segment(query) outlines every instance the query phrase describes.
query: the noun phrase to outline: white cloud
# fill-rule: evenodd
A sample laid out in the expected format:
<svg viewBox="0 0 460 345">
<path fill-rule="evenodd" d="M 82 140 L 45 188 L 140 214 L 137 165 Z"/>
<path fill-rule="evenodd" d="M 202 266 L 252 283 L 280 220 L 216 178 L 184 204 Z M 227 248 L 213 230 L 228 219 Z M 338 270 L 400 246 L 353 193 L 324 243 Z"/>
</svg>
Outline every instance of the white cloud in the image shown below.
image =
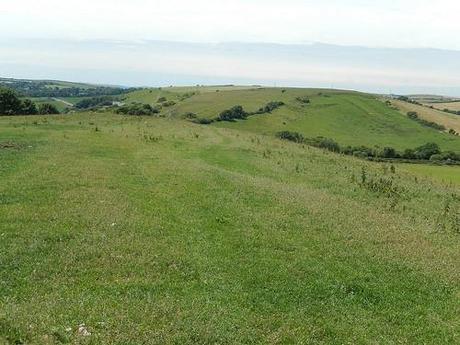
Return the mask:
<svg viewBox="0 0 460 345">
<path fill-rule="evenodd" d="M 403 47 L 427 46 L 460 49 L 460 24 L 457 17 L 460 12 L 460 3 L 455 0 L 396 0 L 392 1 L 336 0 L 323 1 L 301 0 L 276 1 L 272 0 L 234 0 L 230 1 L 202 0 L 170 0 L 166 1 L 134 0 L 127 1 L 113 0 L 17 0 L 0 3 L 0 28 L 3 37 L 106 38 L 111 39 L 148 39 L 190 41 L 258 41 L 286 43 L 320 41 L 338 44 Z"/>
</svg>

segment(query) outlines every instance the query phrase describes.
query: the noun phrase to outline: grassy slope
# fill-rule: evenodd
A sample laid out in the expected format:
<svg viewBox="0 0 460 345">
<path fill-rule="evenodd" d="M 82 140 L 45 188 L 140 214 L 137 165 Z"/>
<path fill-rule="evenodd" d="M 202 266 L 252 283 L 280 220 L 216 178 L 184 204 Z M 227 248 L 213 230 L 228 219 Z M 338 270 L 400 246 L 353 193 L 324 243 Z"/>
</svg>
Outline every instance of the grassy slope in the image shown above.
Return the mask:
<svg viewBox="0 0 460 345">
<path fill-rule="evenodd" d="M 221 91 L 225 93 L 231 91 L 245 91 L 254 89 L 254 87 L 242 86 L 196 86 L 194 87 L 172 87 L 156 88 L 144 89 L 132 92 L 124 96 L 124 100 L 127 102 L 137 102 L 151 104 L 155 104 L 160 97 L 164 97 L 168 100 L 178 101 L 183 94 L 192 93 L 203 95 L 204 94 L 210 96 L 211 101 Z"/>
<path fill-rule="evenodd" d="M 416 175 L 424 177 L 428 177 L 434 180 L 439 181 L 443 183 L 456 185 L 460 187 L 460 168 L 455 166 L 437 166 L 431 165 L 409 164 L 400 165 L 402 169 L 412 172 Z"/>
<path fill-rule="evenodd" d="M 429 108 L 415 104 L 395 100 L 391 102 L 404 114 L 410 111 L 416 111 L 420 117 L 426 120 L 438 123 L 444 125 L 448 129 L 453 129 L 460 133 L 460 116 L 446 113 L 438 110 Z"/>
<path fill-rule="evenodd" d="M 398 171 L 393 176 L 384 167 L 243 131 L 196 125 L 172 119 L 121 117 L 109 114 L 50 117 L 0 118 L 0 142 L 13 141 L 22 145 L 20 149 L 0 149 L 0 341 L 48 344 L 59 342 L 102 344 L 223 343 L 317 343 L 328 344 L 457 343 L 460 308 L 460 238 L 448 225 L 459 205 L 452 197 L 460 189 Z M 392 179 L 401 191 L 400 197 L 387 197 L 361 187 L 358 183 L 364 167 L 368 177 Z M 84 322 L 92 334 L 87 340 L 76 334 L 76 326 Z M 450 202 L 450 214 L 444 215 L 446 202 Z"/>
<path fill-rule="evenodd" d="M 153 89 L 145 89 L 132 92 L 122 96 L 122 98 L 126 103 L 137 102 L 149 104 L 156 104 L 160 97 L 172 98 L 176 98 L 178 96 L 170 92 L 165 89 L 155 88 Z"/>
<path fill-rule="evenodd" d="M 223 110 L 240 103 L 247 111 L 254 111 L 269 102 L 279 100 L 284 101 L 287 105 L 269 114 L 254 116 L 245 121 L 240 121 L 233 123 L 218 123 L 217 126 L 246 130 L 254 132 L 272 135 L 278 131 L 285 130 L 297 131 L 309 137 L 324 136 L 332 138 L 344 145 L 392 146 L 398 149 L 413 148 L 430 141 L 438 143 L 445 150 L 451 150 L 460 152 L 460 139 L 423 126 L 409 119 L 373 97 L 364 94 L 345 92 L 304 89 L 289 89 L 283 94 L 280 89 L 255 89 L 251 90 L 200 94 L 186 100 L 167 112 L 175 117 L 187 112 L 193 112 L 202 117 L 214 117 Z M 299 96 L 309 96 L 312 103 L 304 107 L 294 99 Z"/>
<path fill-rule="evenodd" d="M 71 88 L 75 87 L 80 88 L 93 88 L 96 86 L 95 85 L 83 83 L 79 83 L 63 81 L 47 81 L 49 82 L 46 86 L 46 87 L 53 88 L 57 87 L 62 89 L 67 88 Z"/>
</svg>

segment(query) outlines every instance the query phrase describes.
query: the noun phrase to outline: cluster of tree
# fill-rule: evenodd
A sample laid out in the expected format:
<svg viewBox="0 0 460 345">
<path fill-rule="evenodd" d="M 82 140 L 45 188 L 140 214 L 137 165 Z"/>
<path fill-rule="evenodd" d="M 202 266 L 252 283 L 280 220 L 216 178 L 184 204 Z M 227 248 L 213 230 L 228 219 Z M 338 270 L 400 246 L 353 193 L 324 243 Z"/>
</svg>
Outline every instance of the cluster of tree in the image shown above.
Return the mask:
<svg viewBox="0 0 460 345">
<path fill-rule="evenodd" d="M 255 112 L 249 114 L 249 115 L 262 114 L 266 113 L 270 113 L 275 110 L 284 105 L 285 105 L 285 103 L 281 101 L 273 101 L 268 103 L 263 107 L 259 108 L 259 110 Z"/>
<path fill-rule="evenodd" d="M 422 125 L 433 128 L 437 130 L 444 131 L 446 130 L 446 127 L 437 123 L 430 121 L 425 120 L 420 118 L 418 115 L 418 113 L 414 111 L 411 111 L 407 113 L 407 115 L 408 117 L 413 120 L 416 121 Z"/>
<path fill-rule="evenodd" d="M 86 109 L 103 106 L 109 106 L 113 105 L 113 102 L 118 100 L 118 99 L 112 96 L 98 96 L 100 97 L 95 97 L 84 99 L 80 101 L 75 104 L 75 107 L 79 109 Z"/>
<path fill-rule="evenodd" d="M 261 114 L 270 113 L 274 110 L 286 104 L 280 101 L 271 101 L 262 107 L 258 110 L 254 112 L 246 112 L 242 106 L 240 105 L 233 106 L 232 108 L 222 111 L 218 116 L 213 119 L 205 119 L 194 117 L 192 121 L 196 123 L 203 124 L 210 124 L 216 121 L 224 121 L 233 122 L 237 120 L 245 120 L 248 116 Z"/>
<path fill-rule="evenodd" d="M 180 97 L 180 101 L 183 101 L 187 99 L 192 97 L 198 93 L 195 92 L 189 92 L 182 94 Z"/>
<path fill-rule="evenodd" d="M 168 100 L 170 101 L 166 101 L 160 104 L 164 107 L 170 107 L 176 105 L 176 102 L 172 100 Z"/>
<path fill-rule="evenodd" d="M 190 112 L 188 112 L 184 114 L 181 116 L 185 119 L 194 120 L 192 119 L 197 119 L 198 117 L 196 113 Z"/>
<path fill-rule="evenodd" d="M 213 119 L 205 118 L 194 118 L 192 121 L 192 122 L 203 125 L 208 125 L 213 123 L 214 121 Z"/>
<path fill-rule="evenodd" d="M 288 131 L 283 131 L 276 134 L 281 139 L 325 149 L 332 152 L 364 158 L 371 159 L 390 159 L 413 160 L 427 160 L 443 162 L 460 162 L 460 154 L 451 151 L 443 152 L 436 143 L 428 143 L 413 149 L 407 149 L 402 152 L 399 152 L 395 149 L 391 147 L 385 147 L 382 149 L 376 149 L 363 146 L 348 146 L 342 147 L 337 142 L 332 139 L 322 137 L 312 138 L 306 138 L 300 133 Z"/>
<path fill-rule="evenodd" d="M 119 95 L 138 90 L 134 88 L 126 88 L 102 86 L 86 87 L 76 87 L 78 86 L 65 87 L 59 86 L 49 81 L 33 81 L 27 80 L 5 79 L 0 79 L 0 86 L 6 87 L 14 90 L 22 96 L 29 97 L 93 97 L 109 95 Z"/>
<path fill-rule="evenodd" d="M 306 139 L 301 133 L 289 131 L 282 131 L 277 133 L 277 137 L 283 140 L 286 140 L 298 143 L 305 143 Z"/>
<path fill-rule="evenodd" d="M 48 103 L 43 103 L 38 105 L 38 114 L 43 115 L 49 115 L 58 114 L 60 113 L 58 109 L 52 104 Z"/>
<path fill-rule="evenodd" d="M 0 88 L 0 115 L 29 115 L 44 114 L 42 115 L 51 114 L 59 114 L 59 112 L 55 106 L 51 104 L 47 103 L 40 104 L 38 107 L 30 99 L 21 100 L 18 96 L 13 90 L 4 88 Z"/>
<path fill-rule="evenodd" d="M 246 119 L 248 115 L 248 114 L 243 108 L 241 105 L 236 105 L 229 109 L 222 111 L 215 120 L 218 121 L 234 121 L 238 119 Z"/>
<path fill-rule="evenodd" d="M 310 99 L 308 97 L 302 96 L 304 97 L 297 97 L 296 100 L 301 103 L 305 104 L 309 104 L 310 103 Z"/>
<path fill-rule="evenodd" d="M 398 99 L 398 100 L 413 104 L 420 105 L 424 105 L 406 96 L 400 96 L 396 98 Z"/>
<path fill-rule="evenodd" d="M 446 109 L 441 110 L 444 112 L 449 113 L 455 115 L 460 115 L 460 110 L 458 111 L 453 110 L 445 108 Z"/>
<path fill-rule="evenodd" d="M 167 100 L 167 98 L 163 96 L 163 97 L 158 98 L 157 103 L 160 103 L 162 107 L 170 107 L 176 105 L 176 102 L 172 100 Z"/>
<path fill-rule="evenodd" d="M 124 106 L 119 107 L 114 111 L 118 114 L 129 115 L 154 115 L 159 113 L 161 108 L 157 107 L 153 107 L 149 104 L 133 103 L 133 104 L 124 105 Z"/>
</svg>

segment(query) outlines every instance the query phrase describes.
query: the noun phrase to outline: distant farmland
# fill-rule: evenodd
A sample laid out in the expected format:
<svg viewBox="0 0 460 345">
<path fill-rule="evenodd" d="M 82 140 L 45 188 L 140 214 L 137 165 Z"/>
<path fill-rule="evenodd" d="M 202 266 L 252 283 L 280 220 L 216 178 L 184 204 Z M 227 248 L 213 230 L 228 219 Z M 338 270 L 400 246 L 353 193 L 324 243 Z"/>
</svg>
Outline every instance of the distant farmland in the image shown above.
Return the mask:
<svg viewBox="0 0 460 345">
<path fill-rule="evenodd" d="M 429 104 L 429 105 L 441 110 L 447 109 L 450 110 L 456 111 L 460 111 L 460 101 L 456 102 L 440 103 L 435 103 Z"/>
<path fill-rule="evenodd" d="M 406 102 L 393 100 L 392 103 L 404 114 L 411 111 L 415 111 L 422 118 L 426 120 L 435 122 L 444 125 L 448 129 L 453 129 L 458 132 L 460 132 L 460 116 L 458 115 L 451 114 L 438 110 L 439 109 L 444 109 L 444 107 L 438 105 L 441 104 L 458 104 L 460 107 L 460 103 L 438 103 L 428 104 L 428 105 L 438 109 L 434 109 L 427 106 L 422 106 Z"/>
</svg>

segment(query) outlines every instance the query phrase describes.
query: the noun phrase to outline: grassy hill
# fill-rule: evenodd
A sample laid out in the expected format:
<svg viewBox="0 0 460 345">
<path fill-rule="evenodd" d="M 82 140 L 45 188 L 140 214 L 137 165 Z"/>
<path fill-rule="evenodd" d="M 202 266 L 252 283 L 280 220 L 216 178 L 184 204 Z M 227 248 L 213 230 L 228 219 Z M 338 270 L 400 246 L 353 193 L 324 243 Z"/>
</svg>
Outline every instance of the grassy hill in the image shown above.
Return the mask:
<svg viewBox="0 0 460 345">
<path fill-rule="evenodd" d="M 80 83 L 64 81 L 52 80 L 23 79 L 8 78 L 0 77 L 0 85 L 7 87 L 14 88 L 20 88 L 29 89 L 37 86 L 41 88 L 55 89 L 76 88 L 88 89 L 96 87 L 96 85 L 84 83 Z"/>
<path fill-rule="evenodd" d="M 37 98 L 62 98 L 89 97 L 107 95 L 120 95 L 134 90 L 136 89 L 129 89 L 116 86 L 96 85 L 90 84 L 69 82 L 65 81 L 45 80 L 15 79 L 11 78 L 0 78 L 0 87 L 4 87 L 15 90 L 19 94 L 24 97 Z"/>
<path fill-rule="evenodd" d="M 402 148 L 435 139 L 446 148 L 458 148 L 448 135 L 420 126 L 370 96 L 348 92 L 290 89 L 214 90 L 210 88 L 184 98 L 191 90 L 138 91 L 126 97 L 154 102 L 165 96 L 178 104 L 163 109 L 162 117 L 125 116 L 96 112 L 57 116 L 0 117 L 0 343 L 15 344 L 168 344 L 282 344 L 457 343 L 460 309 L 460 176 L 458 167 L 391 165 L 370 162 L 276 139 L 271 133 L 285 127 L 303 131 L 307 135 L 328 135 L 346 143 L 391 144 Z M 211 116 L 231 105 L 242 104 L 251 111 L 271 100 L 285 100 L 287 105 L 270 114 L 254 116 L 245 121 L 204 126 L 180 119 L 184 111 L 196 111 L 201 116 Z M 311 104 L 303 107 L 294 100 L 298 96 L 311 96 Z"/>
<path fill-rule="evenodd" d="M 180 117 L 184 114 L 191 112 L 202 118 L 214 118 L 222 111 L 236 105 L 242 105 L 247 112 L 252 112 L 272 101 L 282 101 L 287 104 L 270 114 L 252 116 L 247 120 L 232 123 L 220 122 L 216 126 L 245 130 L 256 133 L 272 135 L 283 130 L 297 131 L 308 137 L 324 136 L 334 139 L 343 145 L 362 145 L 383 147 L 390 146 L 400 150 L 415 147 L 428 142 L 436 142 L 445 150 L 460 152 L 460 139 L 456 137 L 423 126 L 385 104 L 374 96 L 355 92 L 331 90 L 263 88 L 256 87 L 244 90 L 228 90 L 222 89 L 218 92 L 191 88 L 186 92 L 196 92 L 193 96 L 182 99 L 184 94 L 174 88 L 165 89 L 144 90 L 128 95 L 126 100 L 155 104 L 160 96 L 178 103 L 174 106 L 163 109 L 163 116 Z M 299 97 L 307 97 L 311 104 L 303 104 L 295 99 Z M 458 126 L 456 119 L 453 119 L 453 125 L 449 123 L 449 128 Z"/>
<path fill-rule="evenodd" d="M 417 176 L 424 178 L 428 177 L 436 181 L 439 181 L 445 184 L 451 184 L 460 186 L 460 170 L 458 167 L 448 166 L 442 166 L 419 164 L 404 164 L 406 165 L 401 165 L 401 169 L 408 171 L 412 173 Z"/>
</svg>

